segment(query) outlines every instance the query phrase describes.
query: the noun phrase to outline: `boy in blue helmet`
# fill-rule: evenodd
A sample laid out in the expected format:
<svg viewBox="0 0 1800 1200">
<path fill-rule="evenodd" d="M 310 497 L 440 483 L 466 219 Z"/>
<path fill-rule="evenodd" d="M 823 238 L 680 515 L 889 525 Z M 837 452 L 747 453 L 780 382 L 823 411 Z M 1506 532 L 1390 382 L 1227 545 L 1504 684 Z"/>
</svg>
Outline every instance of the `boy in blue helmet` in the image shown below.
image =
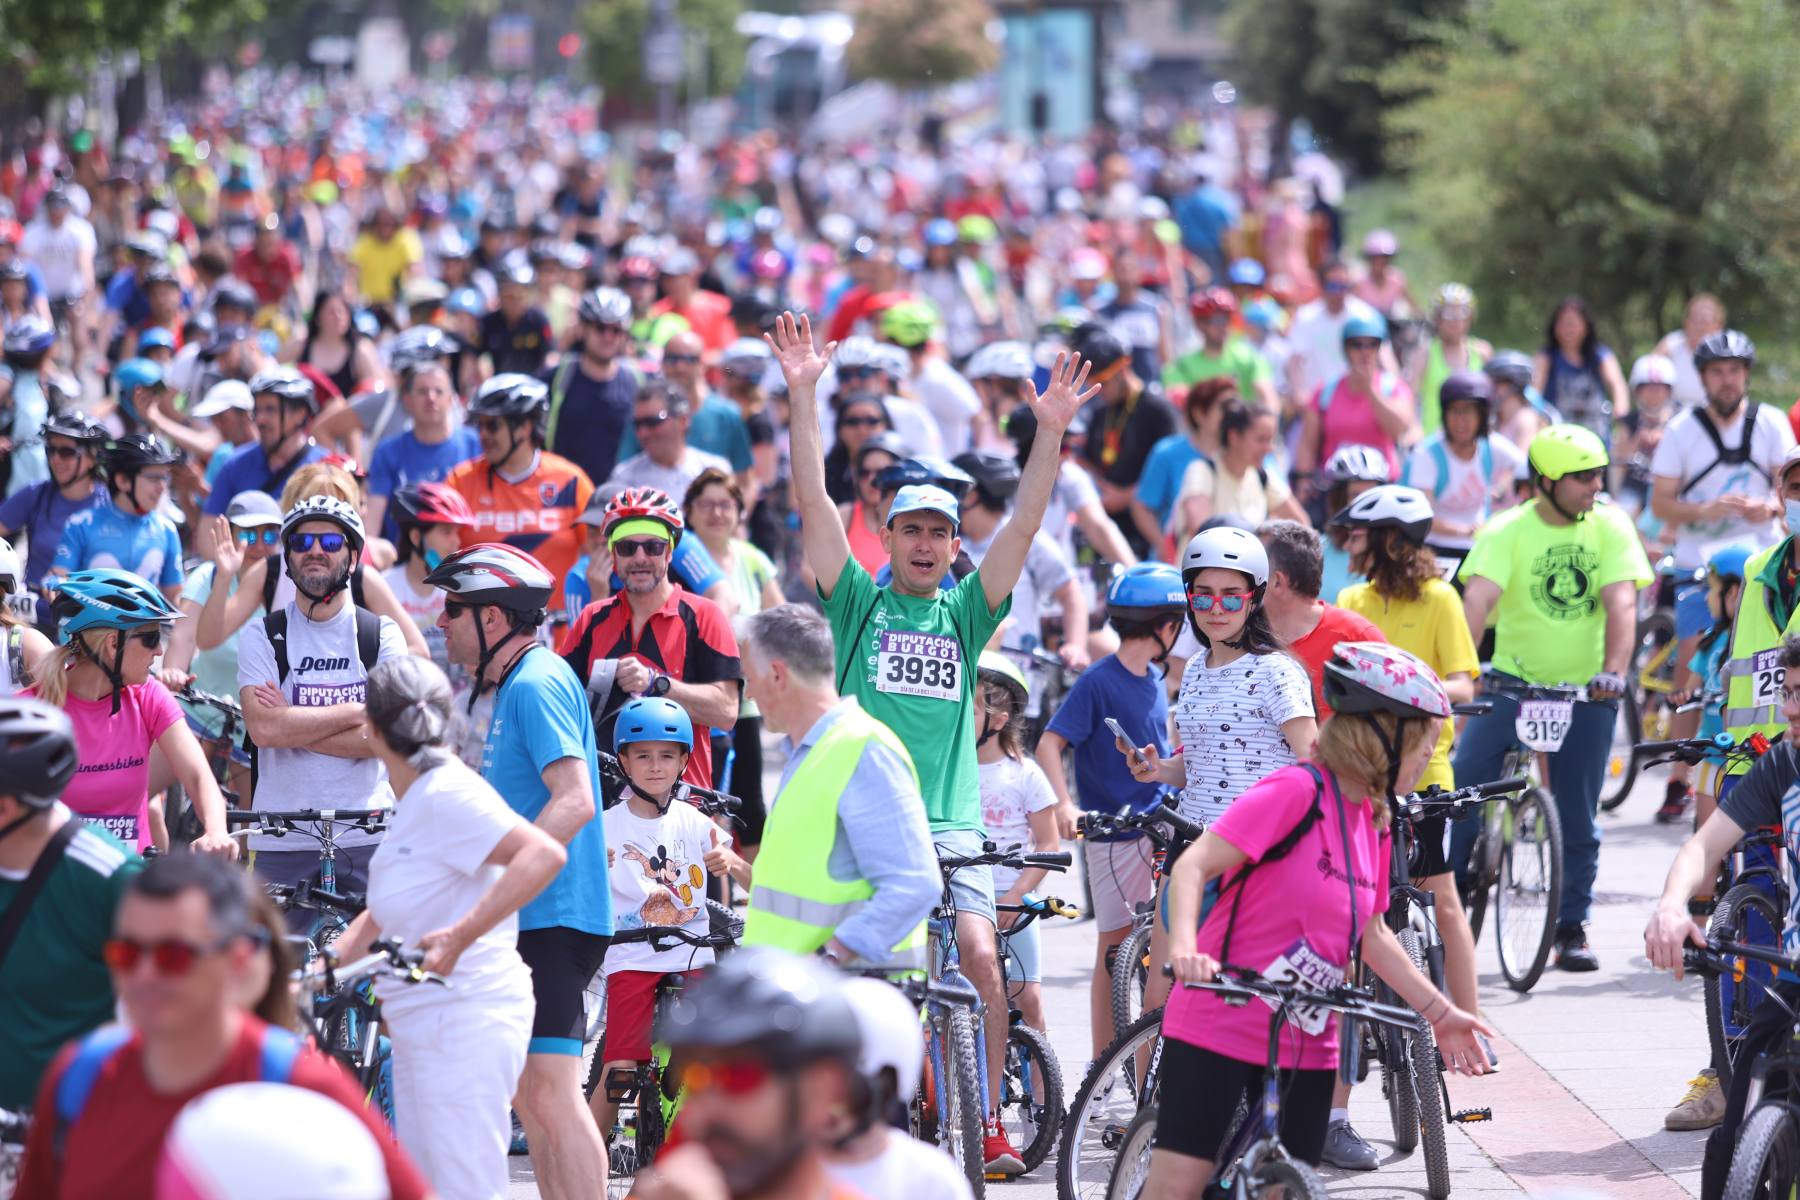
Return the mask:
<svg viewBox="0 0 1800 1200">
<path fill-rule="evenodd" d="M 710 850 L 719 875 L 738 863 L 721 830 L 691 804 L 671 802 L 693 748 L 694 734 L 690 717 L 679 704 L 661 697 L 642 697 L 625 703 L 614 724 L 613 748 L 628 783 L 620 800 L 603 814 L 617 933 L 650 926 L 680 926 L 702 936 L 709 930 L 704 877 Z M 657 987 L 664 976 L 711 964 L 713 952 L 680 943 L 662 950 L 647 942 L 624 942 L 611 945 L 603 962 L 607 983 L 606 1027 L 599 1053 L 609 1078 L 615 1070 L 627 1077 L 649 1057 Z M 595 1089 L 589 1102 L 603 1138 L 610 1138 L 617 1110 L 604 1083 Z"/>
</svg>

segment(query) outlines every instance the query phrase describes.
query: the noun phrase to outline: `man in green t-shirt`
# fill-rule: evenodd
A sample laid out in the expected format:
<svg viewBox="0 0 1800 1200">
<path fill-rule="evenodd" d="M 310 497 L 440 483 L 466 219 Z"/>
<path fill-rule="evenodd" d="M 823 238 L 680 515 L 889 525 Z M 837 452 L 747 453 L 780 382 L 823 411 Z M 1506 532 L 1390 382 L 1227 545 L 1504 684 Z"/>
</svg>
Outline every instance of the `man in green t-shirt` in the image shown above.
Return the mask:
<svg viewBox="0 0 1800 1200">
<path fill-rule="evenodd" d="M 1280 412 L 1279 398 L 1274 386 L 1272 367 L 1259 351 L 1245 339 L 1231 334 L 1231 324 L 1238 311 L 1236 298 L 1228 289 L 1214 287 L 1196 294 L 1190 305 L 1196 328 L 1203 340 L 1199 348 L 1170 362 L 1163 370 L 1162 381 L 1165 389 L 1171 393 L 1188 388 L 1201 380 L 1228 375 L 1237 381 L 1240 396 L 1247 402 L 1273 412 Z"/>
<path fill-rule="evenodd" d="M 144 865 L 136 855 L 99 827 L 81 825 L 57 799 L 77 770 L 73 731 L 61 710 L 31 699 L 0 699 L 0 788 L 0 870 L 0 914 L 8 913 L 41 858 L 53 864 L 10 945 L 0 943 L 0 1108 L 18 1110 L 32 1104 L 43 1072 L 62 1046 L 112 1018 L 116 1003 L 101 948 L 111 933 L 114 911 L 127 883 Z"/>
<path fill-rule="evenodd" d="M 939 588 L 960 550 L 958 504 L 948 491 L 927 485 L 900 489 L 880 536 L 891 558 L 892 583 L 881 588 L 852 556 L 843 520 L 827 492 L 815 387 L 836 346 L 815 350 L 808 317 L 781 316 L 770 340 L 789 386 L 793 492 L 800 508 L 804 549 L 832 628 L 837 660 L 837 690 L 895 731 L 914 759 L 933 839 L 943 854 L 979 854 L 983 840 L 974 718 L 979 653 L 1005 617 L 1035 532 L 1040 528 L 1058 474 L 1062 433 L 1097 387 L 1083 391 L 1089 371 L 1078 355 L 1059 355 L 1048 391 L 1027 396 L 1039 427 L 1018 486 L 1012 517 L 997 531 L 979 569 L 945 592 Z M 990 870 L 972 867 L 953 876 L 961 968 L 984 996 L 990 1080 L 1001 1079 L 1009 1012 L 998 967 L 995 904 Z M 1023 1162 L 991 1118 L 991 1095 L 987 1162 L 990 1170 L 1023 1171 Z"/>
<path fill-rule="evenodd" d="M 1535 498 L 1500 515 L 1479 532 L 1462 566 L 1465 617 L 1478 642 L 1492 613 L 1497 618 L 1492 669 L 1485 678 L 1484 699 L 1493 703 L 1491 712 L 1471 719 L 1458 742 L 1453 767 L 1456 784 L 1463 786 L 1499 779 L 1504 755 L 1519 740 L 1514 726 L 1524 700 L 1544 707 L 1540 698 L 1520 694 L 1526 685 L 1586 687 L 1589 699 L 1575 702 L 1568 713 L 1547 707 L 1536 715 L 1567 728 L 1561 748 L 1550 754 L 1550 783 L 1563 828 L 1563 882 L 1556 934 L 1556 964 L 1566 971 L 1593 971 L 1599 964 L 1584 935 L 1598 862 L 1600 836 L 1594 817 L 1636 629 L 1636 590 L 1652 581 L 1651 569 L 1630 518 L 1610 503 L 1598 503 L 1609 455 L 1594 433 L 1575 425 L 1556 425 L 1539 432 L 1527 451 Z M 1452 830 L 1451 862 L 1461 870 L 1467 862 L 1477 830 L 1473 821 L 1461 821 Z"/>
</svg>

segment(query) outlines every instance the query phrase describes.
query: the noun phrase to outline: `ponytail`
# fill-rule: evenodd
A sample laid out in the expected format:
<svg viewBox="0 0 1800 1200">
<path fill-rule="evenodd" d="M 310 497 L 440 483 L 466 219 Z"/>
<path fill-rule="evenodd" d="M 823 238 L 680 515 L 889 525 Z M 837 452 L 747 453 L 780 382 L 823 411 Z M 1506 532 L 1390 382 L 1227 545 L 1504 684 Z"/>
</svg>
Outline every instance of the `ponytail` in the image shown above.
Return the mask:
<svg viewBox="0 0 1800 1200">
<path fill-rule="evenodd" d="M 56 646 L 40 660 L 34 679 L 35 689 L 38 699 L 57 708 L 64 708 L 68 692 L 67 673 L 81 654 L 78 634 L 73 636 L 69 642 Z"/>
</svg>

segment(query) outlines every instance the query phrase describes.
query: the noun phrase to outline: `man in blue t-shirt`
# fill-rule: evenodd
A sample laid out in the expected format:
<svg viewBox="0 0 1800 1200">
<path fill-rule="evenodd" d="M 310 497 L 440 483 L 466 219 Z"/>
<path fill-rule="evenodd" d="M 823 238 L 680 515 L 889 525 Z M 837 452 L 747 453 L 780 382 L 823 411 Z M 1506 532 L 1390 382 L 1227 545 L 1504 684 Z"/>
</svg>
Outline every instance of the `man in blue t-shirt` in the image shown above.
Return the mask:
<svg viewBox="0 0 1800 1200">
<path fill-rule="evenodd" d="M 1061 804 L 1058 817 L 1065 837 L 1073 835 L 1077 812 L 1063 767 L 1063 747 L 1073 746 L 1077 793 L 1082 807 L 1094 812 L 1146 811 L 1162 800 L 1162 785 L 1140 783 L 1132 778 L 1126 757 L 1105 722 L 1110 716 L 1123 727 L 1133 747 L 1154 745 L 1159 755 L 1168 754 L 1168 705 L 1161 666 L 1175 643 L 1188 607 L 1180 573 L 1169 563 L 1143 563 L 1128 569 L 1108 587 L 1107 618 L 1121 639 L 1118 651 L 1099 660 L 1078 677 L 1041 737 L 1035 754 Z M 1097 1056 L 1113 1038 L 1109 957 L 1131 929 L 1136 909 L 1154 896 L 1150 842 L 1135 831 L 1115 839 L 1088 837 L 1083 844 L 1097 930 L 1095 969 L 1091 984 L 1092 1052 Z"/>
<path fill-rule="evenodd" d="M 368 488 L 368 519 L 371 527 L 379 527 L 390 541 L 399 541 L 399 529 L 387 510 L 393 494 L 404 486 L 443 481 L 454 467 L 482 455 L 479 437 L 473 428 L 459 423 L 456 413 L 456 393 L 452 383 L 447 359 L 435 359 L 401 373 L 402 401 L 412 421 L 412 428 L 380 443 L 370 465 Z"/>
<path fill-rule="evenodd" d="M 112 503 L 89 508 L 69 518 L 56 549 L 49 582 L 73 572 L 100 566 L 130 571 L 158 585 L 172 603 L 179 595 L 183 579 L 181 543 L 174 523 L 157 511 L 167 492 L 176 455 L 150 434 L 132 434 L 107 444 L 100 459 Z"/>
<path fill-rule="evenodd" d="M 244 491 L 259 490 L 278 497 L 295 469 L 324 458 L 324 452 L 311 441 L 311 428 L 320 406 L 312 383 L 292 367 L 281 366 L 260 371 L 249 381 L 258 441 L 234 453 L 219 472 L 204 509 L 208 515 L 223 515 L 232 497 Z M 210 553 L 210 547 L 197 547 L 204 553 Z"/>
<path fill-rule="evenodd" d="M 50 570 L 66 524 L 76 514 L 106 503 L 105 491 L 97 486 L 96 456 L 105 439 L 104 430 L 77 415 L 53 417 L 43 425 L 43 439 L 51 478 L 16 493 L 0 504 L 0 537 L 15 542 L 22 532 L 29 541 L 24 581 L 29 588 L 39 588 Z M 37 623 L 48 628 L 52 621 L 47 600 L 39 598 Z"/>
<path fill-rule="evenodd" d="M 425 581 L 447 592 L 441 623 L 450 660 L 472 670 L 476 694 L 497 687 L 482 759 L 482 774 L 512 808 L 567 846 L 567 863 L 548 887 L 518 911 L 518 951 L 531 970 L 536 1009 L 528 1056 L 514 1101 L 547 1194 L 562 1196 L 594 1195 L 606 1180 L 605 1149 L 581 1091 L 585 988 L 602 963 L 613 928 L 605 835 L 599 809 L 598 753 L 585 691 L 570 666 L 536 640 L 556 581 L 537 560 L 510 545 L 474 545 L 446 559 Z"/>
</svg>

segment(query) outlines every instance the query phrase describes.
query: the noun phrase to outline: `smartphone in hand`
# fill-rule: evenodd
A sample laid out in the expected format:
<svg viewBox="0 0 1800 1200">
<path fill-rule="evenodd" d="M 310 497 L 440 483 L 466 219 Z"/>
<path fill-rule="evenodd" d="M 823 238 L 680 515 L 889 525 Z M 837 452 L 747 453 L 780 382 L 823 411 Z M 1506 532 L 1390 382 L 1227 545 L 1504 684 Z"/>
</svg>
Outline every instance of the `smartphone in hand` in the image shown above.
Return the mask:
<svg viewBox="0 0 1800 1200">
<path fill-rule="evenodd" d="M 1114 718 L 1108 717 L 1103 720 L 1110 731 L 1128 747 L 1129 756 L 1134 763 L 1140 763 L 1144 761 L 1144 756 L 1135 745 L 1122 726 Z"/>
</svg>

